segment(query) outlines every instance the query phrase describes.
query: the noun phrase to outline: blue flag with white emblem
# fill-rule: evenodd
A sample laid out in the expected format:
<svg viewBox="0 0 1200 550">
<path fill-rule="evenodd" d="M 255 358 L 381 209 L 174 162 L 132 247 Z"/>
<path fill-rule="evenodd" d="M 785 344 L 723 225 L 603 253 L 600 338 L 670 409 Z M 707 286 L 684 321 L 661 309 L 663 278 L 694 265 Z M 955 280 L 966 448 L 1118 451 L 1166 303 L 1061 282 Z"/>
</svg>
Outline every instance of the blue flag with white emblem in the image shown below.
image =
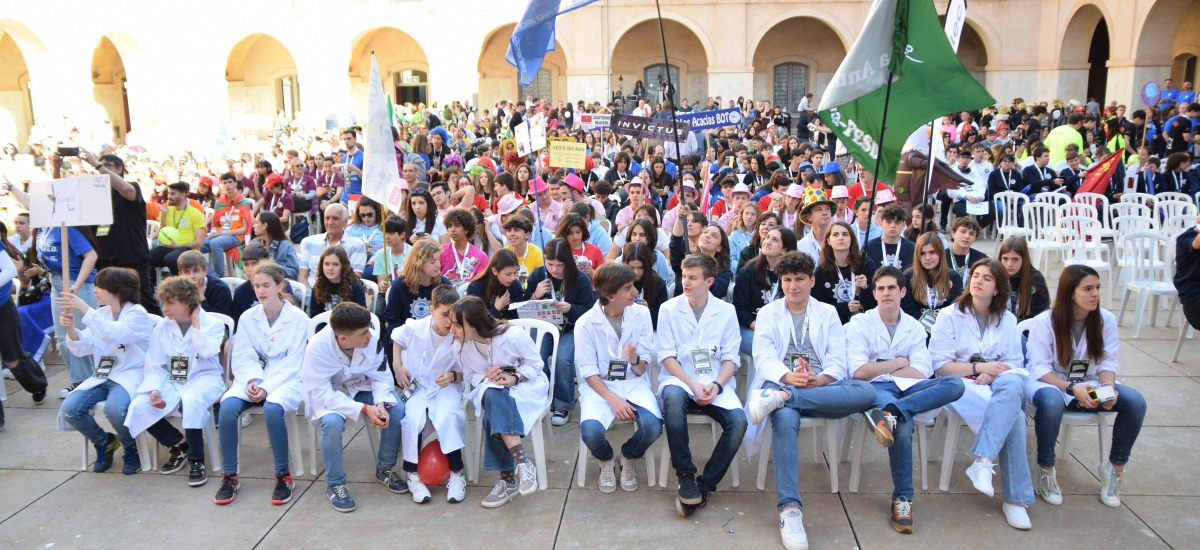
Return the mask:
<svg viewBox="0 0 1200 550">
<path fill-rule="evenodd" d="M 557 16 L 594 2 L 597 0 L 530 0 L 522 17 L 515 27 L 506 56 L 506 61 L 518 69 L 519 83 L 526 86 L 531 85 L 540 69 L 546 53 L 555 49 L 555 21 Z"/>
</svg>

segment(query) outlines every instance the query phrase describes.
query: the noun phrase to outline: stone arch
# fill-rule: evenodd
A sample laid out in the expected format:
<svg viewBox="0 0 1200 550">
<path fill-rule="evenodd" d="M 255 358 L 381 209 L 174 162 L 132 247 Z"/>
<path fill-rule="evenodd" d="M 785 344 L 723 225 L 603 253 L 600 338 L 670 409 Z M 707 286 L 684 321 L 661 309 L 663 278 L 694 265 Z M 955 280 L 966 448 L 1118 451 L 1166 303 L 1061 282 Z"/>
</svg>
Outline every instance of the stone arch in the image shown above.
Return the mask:
<svg viewBox="0 0 1200 550">
<path fill-rule="evenodd" d="M 294 57 L 282 42 L 270 35 L 263 33 L 254 33 L 238 41 L 231 50 L 226 63 L 225 78 L 228 84 L 229 111 L 234 128 L 264 133 L 271 130 L 278 110 L 283 109 L 289 118 L 296 117 L 300 109 L 299 87 Z"/>
<path fill-rule="evenodd" d="M 774 104 L 795 111 L 802 96 L 808 92 L 817 93 L 827 85 L 848 52 L 844 42 L 836 29 L 826 20 L 808 16 L 797 16 L 778 21 L 760 36 L 752 57 L 754 72 L 753 98 L 757 100 L 768 99 Z M 777 68 L 786 63 L 799 63 L 807 68 L 805 82 L 795 82 L 794 73 L 787 73 L 794 77 L 786 84 L 777 81 Z M 803 54 L 797 54 L 794 48 L 789 46 L 797 36 L 804 36 L 809 47 L 804 49 Z"/>
<path fill-rule="evenodd" d="M 14 143 L 22 147 L 28 139 L 34 120 L 32 97 L 29 86 L 30 77 L 28 65 L 29 57 L 46 53 L 46 47 L 39 37 L 25 25 L 16 20 L 0 20 L 0 143 Z"/>
<path fill-rule="evenodd" d="M 386 26 L 373 28 L 361 33 L 353 40 L 348 70 L 350 81 L 350 94 L 354 112 L 365 114 L 368 82 L 371 66 L 371 53 L 375 54 L 384 91 L 394 102 L 402 103 L 401 98 L 409 99 L 414 103 L 428 103 L 435 83 L 429 80 L 430 65 L 424 49 L 412 34 L 395 27 Z"/>
<path fill-rule="evenodd" d="M 968 20 L 964 26 L 957 53 L 959 59 L 967 70 L 982 84 L 986 82 L 986 68 L 989 62 L 989 55 L 991 51 L 988 47 L 977 27 Z"/>
<path fill-rule="evenodd" d="M 516 68 L 508 63 L 505 58 L 516 23 L 508 23 L 497 27 L 487 34 L 482 45 L 477 66 L 479 77 L 479 105 L 493 105 L 503 99 L 514 100 L 524 99 L 521 93 Z M 548 99 L 566 101 L 566 76 L 570 55 L 563 47 L 561 41 L 555 40 L 555 50 L 547 52 L 541 68 L 549 73 L 551 90 Z"/>
<path fill-rule="evenodd" d="M 101 36 L 92 54 L 90 77 L 93 85 L 93 94 L 96 104 L 102 108 L 113 133 L 113 139 L 122 140 L 131 129 L 131 118 L 129 112 L 129 102 L 126 84 L 128 77 L 124 56 L 121 49 L 134 55 L 139 51 L 134 43 L 123 33 L 119 33 L 125 36 L 118 36 L 116 42 L 106 34 Z M 121 42 L 121 46 L 117 47 L 117 42 Z"/>
<path fill-rule="evenodd" d="M 669 48 L 668 55 L 670 65 L 678 68 L 679 83 L 675 83 L 677 102 L 683 98 L 701 101 L 708 93 L 707 71 L 712 55 L 710 47 L 702 33 L 697 33 L 698 25 L 663 14 L 663 28 Z M 627 26 L 619 33 L 610 56 L 612 73 L 611 89 L 624 91 L 626 95 L 631 94 L 636 82 L 644 79 L 646 67 L 663 64 L 662 43 L 656 19 L 645 19 Z M 648 94 L 657 90 L 657 83 L 644 82 Z"/>
<path fill-rule="evenodd" d="M 1104 24 L 1109 36 L 1112 36 L 1111 20 L 1103 6 L 1085 1 L 1074 7 L 1067 24 L 1059 38 L 1058 53 L 1060 65 L 1064 65 L 1077 67 L 1088 63 L 1090 41 L 1098 25 Z"/>
</svg>

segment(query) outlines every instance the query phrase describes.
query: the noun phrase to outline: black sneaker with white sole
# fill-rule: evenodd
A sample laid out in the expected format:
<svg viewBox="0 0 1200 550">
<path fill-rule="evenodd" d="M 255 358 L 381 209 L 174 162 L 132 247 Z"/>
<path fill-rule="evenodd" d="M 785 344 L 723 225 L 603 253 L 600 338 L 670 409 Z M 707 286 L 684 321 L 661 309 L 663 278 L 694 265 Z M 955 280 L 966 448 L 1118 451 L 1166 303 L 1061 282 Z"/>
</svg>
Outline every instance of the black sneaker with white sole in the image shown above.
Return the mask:
<svg viewBox="0 0 1200 550">
<path fill-rule="evenodd" d="M 706 506 L 707 502 L 707 495 L 702 494 L 698 503 L 694 504 L 685 504 L 681 499 L 677 498 L 676 503 L 677 511 L 681 517 L 685 518 L 689 517 L 702 508 Z"/>
<path fill-rule="evenodd" d="M 160 472 L 165 475 L 169 475 L 182 470 L 187 460 L 186 451 L 187 453 L 187 443 L 181 444 L 170 448 L 170 454 L 168 458 L 160 467 Z"/>
<path fill-rule="evenodd" d="M 205 465 L 202 461 L 190 461 L 190 466 L 188 480 L 189 486 L 196 487 L 204 485 L 207 481 L 207 477 Z"/>
</svg>

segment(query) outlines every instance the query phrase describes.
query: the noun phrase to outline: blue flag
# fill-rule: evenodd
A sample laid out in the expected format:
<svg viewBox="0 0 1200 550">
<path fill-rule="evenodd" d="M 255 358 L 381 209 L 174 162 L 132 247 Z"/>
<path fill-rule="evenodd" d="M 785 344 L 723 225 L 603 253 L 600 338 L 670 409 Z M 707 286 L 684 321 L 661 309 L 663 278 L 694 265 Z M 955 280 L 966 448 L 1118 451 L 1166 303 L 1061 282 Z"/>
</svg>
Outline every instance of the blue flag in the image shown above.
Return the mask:
<svg viewBox="0 0 1200 550">
<path fill-rule="evenodd" d="M 597 0 L 530 0 L 522 17 L 515 27 L 506 56 L 506 61 L 518 69 L 519 83 L 526 86 L 532 84 L 543 62 L 546 53 L 555 49 L 555 21 L 557 16 L 594 2 Z"/>
</svg>

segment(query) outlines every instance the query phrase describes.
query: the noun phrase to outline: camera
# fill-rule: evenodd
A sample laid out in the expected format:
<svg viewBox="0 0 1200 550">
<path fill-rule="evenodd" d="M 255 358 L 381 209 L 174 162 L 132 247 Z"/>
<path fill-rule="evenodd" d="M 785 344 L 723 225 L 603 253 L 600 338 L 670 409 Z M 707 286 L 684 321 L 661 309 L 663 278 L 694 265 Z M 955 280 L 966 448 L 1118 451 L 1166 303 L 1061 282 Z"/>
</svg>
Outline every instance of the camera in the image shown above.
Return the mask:
<svg viewBox="0 0 1200 550">
<path fill-rule="evenodd" d="M 57 149 L 58 154 L 63 157 L 79 157 L 80 148 L 77 146 L 73 146 L 69 147 L 60 145 Z"/>
</svg>

